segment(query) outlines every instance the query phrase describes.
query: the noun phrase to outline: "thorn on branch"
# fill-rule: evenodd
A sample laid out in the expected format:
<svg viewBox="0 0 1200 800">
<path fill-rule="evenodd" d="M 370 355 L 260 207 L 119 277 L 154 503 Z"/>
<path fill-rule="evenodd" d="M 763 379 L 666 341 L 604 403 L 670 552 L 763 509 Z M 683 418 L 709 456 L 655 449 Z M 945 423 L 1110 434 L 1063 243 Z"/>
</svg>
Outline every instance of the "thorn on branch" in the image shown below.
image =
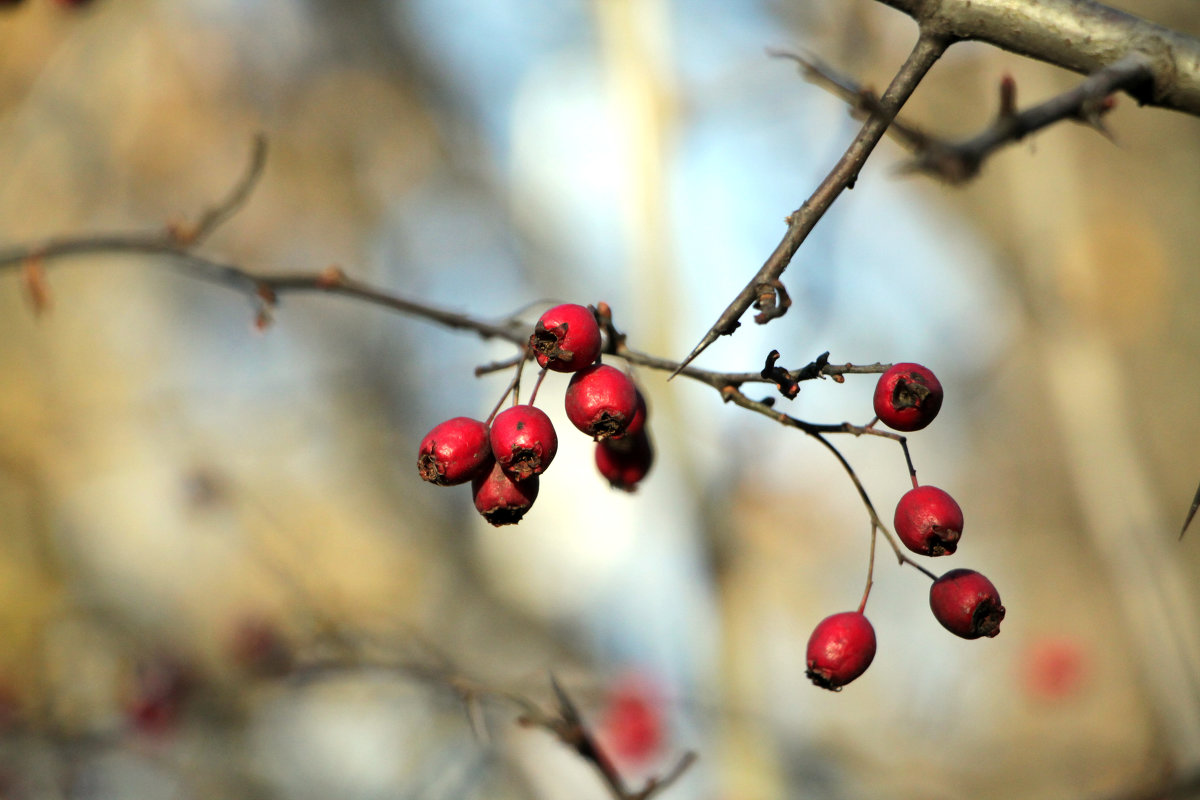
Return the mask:
<svg viewBox="0 0 1200 800">
<path fill-rule="evenodd" d="M 817 357 L 815 360 L 794 373 L 794 380 L 799 381 L 809 380 L 826 377 L 822 372 L 828 365 L 830 353 L 827 351 Z M 842 376 L 836 374 L 834 377 L 835 381 Z"/>
<path fill-rule="evenodd" d="M 261 332 L 266 330 L 273 322 L 273 311 L 277 304 L 278 297 L 276 291 L 268 284 L 260 281 L 255 288 L 255 295 L 257 306 L 254 323 L 255 330 Z"/>
<path fill-rule="evenodd" d="M 999 120 L 1004 120 L 1015 116 L 1017 111 L 1016 102 L 1016 84 L 1015 80 L 1011 74 L 1006 74 L 1002 76 L 999 87 L 1000 102 L 997 116 Z"/>
<path fill-rule="evenodd" d="M 52 303 L 52 298 L 45 270 L 44 261 L 40 254 L 34 253 L 24 260 L 22 264 L 22 280 L 35 315 L 40 316 L 50 310 Z"/>
<path fill-rule="evenodd" d="M 1184 522 L 1178 539 L 1182 539 L 1200 507 L 1200 487 L 1198 487 L 1192 503 Z"/>
</svg>

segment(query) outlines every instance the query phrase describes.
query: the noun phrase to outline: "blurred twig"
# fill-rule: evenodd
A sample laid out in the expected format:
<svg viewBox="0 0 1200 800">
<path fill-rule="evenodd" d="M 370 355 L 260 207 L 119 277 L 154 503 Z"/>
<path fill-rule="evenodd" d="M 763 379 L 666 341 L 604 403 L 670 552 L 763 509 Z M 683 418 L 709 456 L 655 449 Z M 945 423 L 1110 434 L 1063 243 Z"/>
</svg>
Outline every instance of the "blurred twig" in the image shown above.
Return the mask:
<svg viewBox="0 0 1200 800">
<path fill-rule="evenodd" d="M 1000 102 L 996 118 L 987 128 L 969 139 L 953 141 L 937 137 L 906 121 L 895 119 L 887 132 L 916 157 L 900 168 L 904 171 L 924 173 L 950 184 L 962 184 L 977 176 L 985 160 L 1001 148 L 1020 141 L 1030 134 L 1061 121 L 1082 122 L 1109 136 L 1101 118 L 1114 107 L 1113 93 L 1139 86 L 1152 78 L 1148 57 L 1135 53 L 1095 73 L 1072 89 L 1022 111 L 1016 111 L 1016 84 L 1008 75 L 1001 80 L 999 90 Z M 771 55 L 791 59 L 799 64 L 805 77 L 844 100 L 859 115 L 877 113 L 881 103 L 873 92 L 815 58 L 773 50 Z"/>
</svg>

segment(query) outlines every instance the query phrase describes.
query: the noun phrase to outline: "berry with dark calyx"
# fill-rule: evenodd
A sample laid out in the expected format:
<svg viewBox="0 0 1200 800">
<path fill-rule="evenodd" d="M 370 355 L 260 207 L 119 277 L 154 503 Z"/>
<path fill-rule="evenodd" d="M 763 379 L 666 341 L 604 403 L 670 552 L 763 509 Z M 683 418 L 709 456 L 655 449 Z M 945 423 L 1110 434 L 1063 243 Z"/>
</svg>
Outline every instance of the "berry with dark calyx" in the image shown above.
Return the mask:
<svg viewBox="0 0 1200 800">
<path fill-rule="evenodd" d="M 807 676 L 819 687 L 836 691 L 864 673 L 871 663 L 876 653 L 876 639 L 873 627 L 862 612 L 842 612 L 827 617 L 818 624 L 811 635 L 807 647 Z"/>
<path fill-rule="evenodd" d="M 900 363 L 894 365 L 882 374 L 875 388 L 873 399 L 875 413 L 884 424 L 897 431 L 908 432 L 920 430 L 929 425 L 937 415 L 943 400 L 943 390 L 941 384 L 930 370 L 921 365 L 913 363 Z"/>
<path fill-rule="evenodd" d="M 996 636 L 999 632 L 999 626 L 1005 615 L 1005 611 L 996 588 L 989 579 L 974 570 L 960 568 L 949 571 L 933 582 L 930 591 L 930 604 L 932 612 L 943 627 L 958 636 L 967 639 Z"/>
<path fill-rule="evenodd" d="M 598 364 L 579 371 L 572 378 L 565 393 L 565 407 L 568 418 L 580 430 L 598 440 L 620 435 L 632 421 L 637 412 L 637 390 L 631 379 L 621 370 L 608 365 Z"/>
<path fill-rule="evenodd" d="M 474 479 L 472 486 L 475 507 L 493 527 L 518 523 L 532 505 L 538 495 L 539 485 L 539 476 L 533 475 L 524 480 L 515 481 L 502 469 L 498 463 L 494 463 L 490 472 Z"/>
<path fill-rule="evenodd" d="M 594 363 L 600 354 L 602 342 L 600 329 L 592 310 L 577 304 L 563 304 L 547 310 L 537 322 L 529 344 L 534 353 L 539 366 L 560 372 L 575 372 Z"/>
<path fill-rule="evenodd" d="M 643 431 L 645 426 L 648 410 L 644 397 L 640 389 L 637 389 L 635 383 L 636 399 L 636 408 L 635 413 L 622 432 L 611 437 L 613 440 L 617 440 L 633 436 Z"/>
<path fill-rule="evenodd" d="M 597 467 L 602 476 L 607 479 L 612 487 L 628 492 L 634 492 L 637 486 L 645 477 L 653 463 L 653 450 L 646 431 L 643 429 L 636 434 L 603 440 L 596 443 L 595 460 Z"/>
<path fill-rule="evenodd" d="M 515 405 L 497 414 L 492 423 L 489 436 L 492 453 L 501 467 L 515 480 L 523 480 L 542 472 L 549 466 L 557 451 L 558 439 L 550 418 L 542 410 L 530 405 Z"/>
<path fill-rule="evenodd" d="M 488 427 L 485 423 L 466 417 L 456 417 L 438 424 L 424 437 L 419 446 L 417 468 L 422 479 L 441 486 L 447 486 L 465 483 L 486 472 L 491 466 L 492 458 Z"/>
<path fill-rule="evenodd" d="M 909 549 L 922 555 L 935 556 L 949 555 L 955 552 L 963 530 L 963 512 L 955 500 L 946 492 L 936 487 L 927 485 L 914 488 L 903 495 L 896 507 L 894 522 L 896 534 Z"/>
</svg>

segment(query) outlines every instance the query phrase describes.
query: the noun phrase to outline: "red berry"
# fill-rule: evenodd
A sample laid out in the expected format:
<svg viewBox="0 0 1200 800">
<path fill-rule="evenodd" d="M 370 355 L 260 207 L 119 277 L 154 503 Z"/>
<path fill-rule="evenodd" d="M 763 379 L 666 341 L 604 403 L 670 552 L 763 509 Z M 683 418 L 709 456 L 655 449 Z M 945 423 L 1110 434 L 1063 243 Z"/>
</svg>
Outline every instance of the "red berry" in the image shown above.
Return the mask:
<svg viewBox="0 0 1200 800">
<path fill-rule="evenodd" d="M 528 346 L 535 352 L 539 366 L 560 372 L 575 372 L 592 364 L 601 353 L 601 332 L 594 315 L 590 309 L 578 304 L 563 304 L 546 311 L 537 322 Z"/>
<path fill-rule="evenodd" d="M 487 425 L 480 421 L 465 417 L 456 417 L 438 424 L 424 438 L 419 446 L 417 467 L 420 475 L 423 479 L 437 485 L 446 486 L 464 483 L 485 472 L 491 467 L 492 456 Z"/>
<path fill-rule="evenodd" d="M 912 489 L 902 496 L 896 508 L 894 522 L 896 534 L 909 549 L 920 554 L 932 556 L 948 555 L 955 552 L 963 529 L 963 513 L 960 507 L 948 493 L 936 487 L 927 485 Z"/>
<path fill-rule="evenodd" d="M 578 429 L 598 440 L 605 439 L 622 433 L 633 419 L 637 410 L 637 390 L 631 379 L 623 371 L 607 365 L 597 364 L 577 372 L 572 378 L 566 391 L 565 402 L 567 416 Z"/>
<path fill-rule="evenodd" d="M 556 432 L 550 419 L 542 410 L 530 405 L 517 405 L 500 412 L 493 420 L 489 437 L 492 453 L 502 468 L 515 480 L 523 480 L 533 475 L 542 473 L 549 465 L 557 452 L 558 442 Z"/>
<path fill-rule="evenodd" d="M 875 389 L 873 400 L 875 413 L 883 423 L 894 430 L 908 432 L 923 429 L 931 423 L 940 409 L 943 399 L 943 388 L 930 369 L 915 363 L 900 363 L 894 365 L 882 374 Z"/>
<path fill-rule="evenodd" d="M 999 632 L 999 626 L 1005 615 L 1005 610 L 995 586 L 985 576 L 975 571 L 961 568 L 949 571 L 933 582 L 930 592 L 930 605 L 935 617 L 946 629 L 958 636 L 968 639 L 996 636 Z"/>
<path fill-rule="evenodd" d="M 139 732 L 154 736 L 165 734 L 175 728 L 180 719 L 186 702 L 194 688 L 194 677 L 186 666 L 174 659 L 166 656 L 159 656 L 138 665 L 132 696 L 127 705 L 128 719 Z"/>
<path fill-rule="evenodd" d="M 810 637 L 807 647 L 807 675 L 816 686 L 832 690 L 838 690 L 864 673 L 871 663 L 876 653 L 876 638 L 872 625 L 861 612 L 843 612 L 827 617 L 818 624 Z"/>
<path fill-rule="evenodd" d="M 496 462 L 489 473 L 475 478 L 473 482 L 473 493 L 475 507 L 492 526 L 515 524 L 522 518 L 532 505 L 537 496 L 539 488 L 539 477 L 534 475 L 522 481 L 513 481 Z"/>
<path fill-rule="evenodd" d="M 653 449 L 644 429 L 635 435 L 624 435 L 620 438 L 610 438 L 596 443 L 595 462 L 601 475 L 608 480 L 612 487 L 628 492 L 633 492 L 646 475 L 653 463 Z"/>
<path fill-rule="evenodd" d="M 661 700 L 654 688 L 644 677 L 634 675 L 622 679 L 613 690 L 598 731 L 604 751 L 621 762 L 631 765 L 643 764 L 661 751 L 665 735 Z"/>
<path fill-rule="evenodd" d="M 644 428 L 648 412 L 647 404 L 641 391 L 637 389 L 635 383 L 636 399 L 637 403 L 635 412 L 632 418 L 626 426 L 625 430 L 611 438 L 615 440 L 634 436 L 641 432 Z"/>
</svg>

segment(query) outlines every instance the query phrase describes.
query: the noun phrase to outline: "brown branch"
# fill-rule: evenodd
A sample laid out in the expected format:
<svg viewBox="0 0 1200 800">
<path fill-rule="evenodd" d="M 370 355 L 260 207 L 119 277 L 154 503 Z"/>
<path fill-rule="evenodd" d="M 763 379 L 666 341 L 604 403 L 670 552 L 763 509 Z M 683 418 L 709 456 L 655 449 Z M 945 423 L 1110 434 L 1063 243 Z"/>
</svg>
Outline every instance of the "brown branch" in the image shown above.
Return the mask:
<svg viewBox="0 0 1200 800">
<path fill-rule="evenodd" d="M 535 723 L 555 734 L 562 742 L 573 749 L 586 761 L 596 768 L 614 800 L 646 800 L 673 784 L 696 761 L 696 754 L 692 752 L 685 753 L 672 770 L 661 778 L 649 778 L 642 789 L 634 791 L 627 788 L 623 779 L 612 762 L 599 746 L 591 732 L 586 726 L 576 704 L 552 675 L 550 679 L 557 705 L 556 714 L 525 718 L 527 723 Z"/>
<path fill-rule="evenodd" d="M 949 39 L 923 31 L 914 48 L 895 76 L 881 99 L 878 112 L 871 115 L 835 166 L 803 205 L 789 216 L 785 236 L 756 274 L 739 293 L 672 375 L 678 374 L 719 337 L 731 334 L 740 324 L 740 319 L 752 305 L 762 297 L 766 289 L 776 285 L 802 243 L 843 191 L 852 187 L 868 157 L 904 103 L 949 44 Z"/>
<path fill-rule="evenodd" d="M 225 198 L 203 214 L 195 224 L 189 227 L 179 226 L 170 229 L 171 234 L 180 244 L 194 247 L 201 243 L 226 221 L 236 214 L 249 197 L 261 177 L 266 164 L 267 152 L 267 140 L 264 134 L 258 132 L 253 139 L 251 156 L 244 173 Z"/>
<path fill-rule="evenodd" d="M 913 161 L 901 167 L 903 171 L 924 173 L 951 184 L 961 184 L 975 177 L 986 159 L 996 151 L 1056 122 L 1071 121 L 1087 124 L 1107 135 L 1101 117 L 1113 108 L 1112 93 L 1143 85 L 1152 78 L 1147 57 L 1139 53 L 1134 53 L 1094 74 L 1074 88 L 1023 111 L 1015 110 L 1015 84 L 1007 76 L 1000 84 L 1000 107 L 996 119 L 984 130 L 969 139 L 954 141 L 939 138 L 905 121 L 895 120 L 888 133 L 905 148 L 916 155 Z M 807 78 L 844 100 L 859 114 L 870 113 L 879 106 L 879 101 L 873 93 L 820 61 L 787 53 L 773 53 L 797 61 Z"/>
<path fill-rule="evenodd" d="M 807 422 L 777 411 L 769 404 L 751 399 L 739 390 L 731 388 L 723 392 L 723 397 L 734 404 L 768 417 L 785 426 L 797 429 L 814 438 L 834 455 L 852 482 L 867 512 L 873 526 L 882 532 L 895 554 L 899 563 L 911 566 L 935 580 L 937 576 L 906 555 L 880 517 L 864 486 L 850 463 L 835 445 L 826 438 L 827 434 L 844 433 L 856 436 L 871 435 L 894 439 L 904 439 L 898 434 L 879 430 L 871 426 L 856 426 L 850 423 L 820 425 Z"/>
<path fill-rule="evenodd" d="M 877 1 L 911 15 L 924 32 L 954 40 L 976 40 L 1086 75 L 1094 74 L 1136 52 L 1148 57 L 1154 81 L 1131 92 L 1138 102 L 1200 116 L 1200 40 L 1090 0 L 886 0 Z"/>
<path fill-rule="evenodd" d="M 1193 520 L 1196 515 L 1198 509 L 1200 509 L 1200 487 L 1198 487 L 1189 510 L 1186 516 L 1180 532 L 1179 538 L 1182 539 Z"/>
</svg>

